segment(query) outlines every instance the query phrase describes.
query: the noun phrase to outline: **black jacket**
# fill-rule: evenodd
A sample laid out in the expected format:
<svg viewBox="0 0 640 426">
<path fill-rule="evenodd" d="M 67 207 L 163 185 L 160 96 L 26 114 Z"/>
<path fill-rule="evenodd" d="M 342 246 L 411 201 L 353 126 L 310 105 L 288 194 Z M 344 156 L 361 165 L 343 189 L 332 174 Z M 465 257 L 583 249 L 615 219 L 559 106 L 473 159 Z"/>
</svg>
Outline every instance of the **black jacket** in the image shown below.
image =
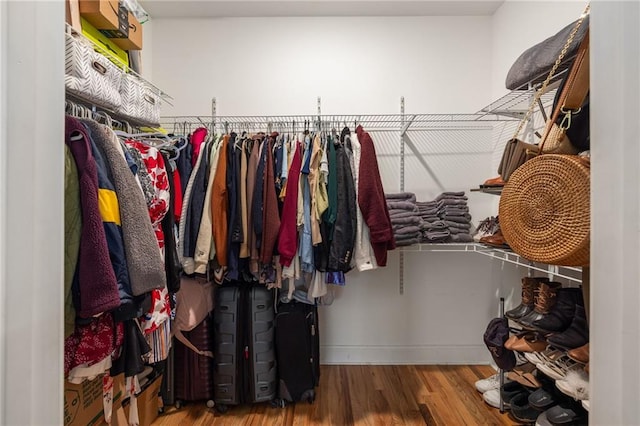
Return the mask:
<svg viewBox="0 0 640 426">
<path fill-rule="evenodd" d="M 337 191 L 337 212 L 330 249 L 328 263 L 328 270 L 345 272 L 349 271 L 355 243 L 357 226 L 357 218 L 355 186 L 348 156 L 346 150 L 341 144 L 336 147 L 336 165 L 338 190 Z"/>
</svg>

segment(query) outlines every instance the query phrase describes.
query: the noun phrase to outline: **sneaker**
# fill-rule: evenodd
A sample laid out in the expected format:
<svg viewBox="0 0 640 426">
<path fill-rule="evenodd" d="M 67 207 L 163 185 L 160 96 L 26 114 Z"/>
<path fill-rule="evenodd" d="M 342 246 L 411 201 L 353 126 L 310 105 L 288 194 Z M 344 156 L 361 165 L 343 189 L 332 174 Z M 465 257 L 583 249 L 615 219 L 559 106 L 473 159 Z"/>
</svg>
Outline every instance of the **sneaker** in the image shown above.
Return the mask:
<svg viewBox="0 0 640 426">
<path fill-rule="evenodd" d="M 567 372 L 564 379 L 556 381 L 556 386 L 560 391 L 576 400 L 589 400 L 589 379 L 587 373 L 580 369 L 577 370 L 571 370 Z"/>
<path fill-rule="evenodd" d="M 500 393 L 499 389 L 495 388 L 497 389 L 492 389 L 487 391 L 483 393 L 482 397 L 485 402 L 486 403 L 492 407 L 496 408 L 500 408 Z M 504 407 L 505 409 L 508 407 Z"/>
<path fill-rule="evenodd" d="M 500 386 L 500 379 L 499 372 L 487 378 L 482 379 L 475 382 L 475 386 L 478 392 L 483 393 L 493 389 L 498 389 Z M 504 379 L 504 383 L 511 382 L 505 375 Z"/>
<path fill-rule="evenodd" d="M 535 426 L 556 426 L 550 422 L 547 417 L 546 411 L 539 415 L 536 421 Z"/>
<path fill-rule="evenodd" d="M 492 225 L 493 217 L 487 217 L 479 224 L 473 237 L 473 238 L 475 242 L 479 242 L 481 238 L 491 234 L 490 232 L 492 228 Z"/>
<path fill-rule="evenodd" d="M 567 356 L 562 356 L 564 357 L 559 358 L 553 362 L 542 363 L 537 366 L 538 370 L 554 380 L 561 380 L 565 378 L 567 372 L 572 371 L 581 370 L 582 366 L 568 358 Z"/>
</svg>

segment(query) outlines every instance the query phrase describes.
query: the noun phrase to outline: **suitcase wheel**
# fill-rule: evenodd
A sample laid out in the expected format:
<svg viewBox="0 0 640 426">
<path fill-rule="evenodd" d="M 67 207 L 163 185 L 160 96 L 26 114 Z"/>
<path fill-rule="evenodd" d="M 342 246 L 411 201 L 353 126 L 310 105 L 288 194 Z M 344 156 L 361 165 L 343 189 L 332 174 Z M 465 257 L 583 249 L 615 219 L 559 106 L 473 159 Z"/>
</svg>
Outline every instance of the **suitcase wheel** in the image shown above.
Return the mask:
<svg viewBox="0 0 640 426">
<path fill-rule="evenodd" d="M 214 408 L 215 404 L 213 400 L 209 400 L 206 402 L 206 406 L 211 409 L 212 408 Z"/>
<path fill-rule="evenodd" d="M 217 411 L 221 414 L 223 414 L 227 412 L 228 410 L 228 406 L 224 404 L 216 404 L 215 407 L 216 411 Z"/>
<path fill-rule="evenodd" d="M 180 409 L 183 405 L 183 402 L 181 400 L 177 400 L 176 399 L 175 404 L 176 409 Z"/>
</svg>

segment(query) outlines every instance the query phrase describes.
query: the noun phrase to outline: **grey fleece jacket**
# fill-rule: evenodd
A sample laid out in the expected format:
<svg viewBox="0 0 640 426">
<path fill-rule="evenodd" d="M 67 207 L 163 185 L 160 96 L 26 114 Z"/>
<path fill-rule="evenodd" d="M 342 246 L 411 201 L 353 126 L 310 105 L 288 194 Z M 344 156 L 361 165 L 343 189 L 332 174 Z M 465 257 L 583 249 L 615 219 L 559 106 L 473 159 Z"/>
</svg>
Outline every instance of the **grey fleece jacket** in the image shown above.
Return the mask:
<svg viewBox="0 0 640 426">
<path fill-rule="evenodd" d="M 106 126 L 90 121 L 84 122 L 90 126 L 95 143 L 104 154 L 109 166 L 119 202 L 122 230 L 126 259 L 129 270 L 130 282 L 133 295 L 137 296 L 166 286 L 166 276 L 160 250 L 151 222 L 146 202 L 143 194 L 122 153 L 118 139 L 113 130 Z"/>
</svg>

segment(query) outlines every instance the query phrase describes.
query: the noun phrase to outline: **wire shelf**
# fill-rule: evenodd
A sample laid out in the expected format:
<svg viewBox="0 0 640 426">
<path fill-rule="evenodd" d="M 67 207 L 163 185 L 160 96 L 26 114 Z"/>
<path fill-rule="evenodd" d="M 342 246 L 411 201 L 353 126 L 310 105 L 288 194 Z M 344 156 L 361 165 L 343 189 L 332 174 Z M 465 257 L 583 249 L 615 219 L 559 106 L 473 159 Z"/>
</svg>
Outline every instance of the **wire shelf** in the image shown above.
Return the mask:
<svg viewBox="0 0 640 426">
<path fill-rule="evenodd" d="M 159 123 L 148 122 L 131 117 L 125 116 L 93 100 L 79 94 L 67 91 L 65 95 L 66 101 L 80 105 L 85 107 L 93 113 L 99 115 L 102 113 L 108 115 L 111 120 L 117 122 L 130 124 L 132 127 L 141 128 L 158 128 Z"/>
<path fill-rule="evenodd" d="M 486 113 L 513 117 L 522 118 L 528 109 L 535 95 L 535 92 L 540 89 L 547 76 L 549 71 L 547 70 L 525 85 L 517 89 L 513 90 L 481 109 L 478 114 Z M 565 59 L 551 79 L 547 88 L 546 93 L 542 94 L 540 101 L 545 108 L 553 104 L 557 89 L 565 75 L 568 71 L 574 56 Z"/>
<path fill-rule="evenodd" d="M 493 122 L 509 121 L 514 119 L 496 114 L 406 114 L 352 115 L 275 115 L 253 116 L 165 116 L 161 118 L 161 125 L 168 129 L 179 126 L 226 126 L 231 129 L 264 130 L 270 129 L 284 131 L 297 131 L 305 128 L 314 129 L 319 126 L 323 129 L 327 128 L 362 125 L 368 130 L 400 130 L 407 131 L 413 128 L 428 129 L 448 129 L 455 127 L 490 129 Z"/>
<path fill-rule="evenodd" d="M 582 282 L 581 272 L 583 268 L 554 265 L 546 265 L 538 264 L 527 259 L 510 250 L 496 248 L 477 243 L 432 243 L 428 244 L 418 244 L 410 246 L 400 247 L 401 251 L 406 252 L 443 252 L 476 253 L 501 261 L 551 275 L 558 278 L 562 278 L 572 282 L 578 283 Z"/>
</svg>

